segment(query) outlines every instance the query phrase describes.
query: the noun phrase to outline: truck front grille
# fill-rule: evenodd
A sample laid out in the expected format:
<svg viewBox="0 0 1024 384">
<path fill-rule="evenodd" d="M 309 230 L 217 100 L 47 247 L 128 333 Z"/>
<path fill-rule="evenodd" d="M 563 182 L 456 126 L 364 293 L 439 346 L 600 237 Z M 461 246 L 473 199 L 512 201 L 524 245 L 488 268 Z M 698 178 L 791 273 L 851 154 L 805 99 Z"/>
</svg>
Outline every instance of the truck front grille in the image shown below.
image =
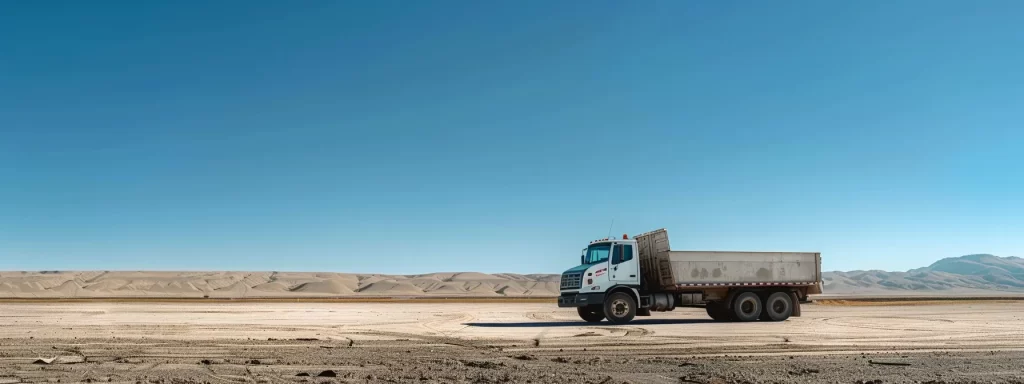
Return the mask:
<svg viewBox="0 0 1024 384">
<path fill-rule="evenodd" d="M 582 273 L 566 273 L 561 276 L 560 288 L 561 290 L 574 289 L 578 289 L 581 287 Z"/>
</svg>

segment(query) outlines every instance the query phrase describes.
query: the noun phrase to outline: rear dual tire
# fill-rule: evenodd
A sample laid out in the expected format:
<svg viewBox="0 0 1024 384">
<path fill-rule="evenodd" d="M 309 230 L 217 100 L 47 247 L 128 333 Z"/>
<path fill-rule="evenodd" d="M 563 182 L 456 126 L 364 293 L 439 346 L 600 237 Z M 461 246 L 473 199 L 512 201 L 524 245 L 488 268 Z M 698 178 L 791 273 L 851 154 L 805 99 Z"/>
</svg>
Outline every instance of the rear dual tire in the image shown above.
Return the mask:
<svg viewBox="0 0 1024 384">
<path fill-rule="evenodd" d="M 747 291 L 749 292 L 742 292 L 736 296 L 732 304 L 732 315 L 737 321 L 746 322 L 757 320 L 761 314 L 763 305 L 761 299 L 756 293 Z"/>
<path fill-rule="evenodd" d="M 792 315 L 794 307 L 791 296 L 786 292 L 774 292 L 764 299 L 764 304 L 760 319 L 764 321 L 785 321 Z"/>
<path fill-rule="evenodd" d="M 730 307 L 725 306 L 726 302 L 716 301 L 706 303 L 707 314 L 716 321 L 741 321 L 746 322 L 759 320 L 766 321 L 784 321 L 792 315 L 794 308 L 792 297 L 786 292 L 773 292 L 764 297 L 760 296 L 756 292 L 746 291 L 736 295 L 732 302 Z"/>
</svg>

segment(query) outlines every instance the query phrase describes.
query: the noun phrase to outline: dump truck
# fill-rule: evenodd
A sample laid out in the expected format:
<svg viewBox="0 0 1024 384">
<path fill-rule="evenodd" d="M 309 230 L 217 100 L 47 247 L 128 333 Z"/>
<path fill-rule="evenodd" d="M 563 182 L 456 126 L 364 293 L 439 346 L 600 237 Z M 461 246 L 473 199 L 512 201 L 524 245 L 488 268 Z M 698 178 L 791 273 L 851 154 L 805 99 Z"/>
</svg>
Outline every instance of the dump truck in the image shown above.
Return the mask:
<svg viewBox="0 0 1024 384">
<path fill-rule="evenodd" d="M 716 321 L 782 321 L 801 314 L 800 304 L 807 301 L 808 295 L 822 293 L 821 253 L 799 252 L 735 252 L 713 251 L 676 251 L 670 249 L 667 230 L 659 229 L 629 238 L 626 234 L 621 239 L 607 238 L 593 241 L 581 252 L 580 265 L 561 273 L 558 307 L 575 307 L 580 317 L 586 322 L 599 322 L 606 319 L 613 324 L 626 324 L 637 316 L 650 316 L 651 312 L 671 311 L 678 307 L 704 307 L 708 315 Z"/>
</svg>

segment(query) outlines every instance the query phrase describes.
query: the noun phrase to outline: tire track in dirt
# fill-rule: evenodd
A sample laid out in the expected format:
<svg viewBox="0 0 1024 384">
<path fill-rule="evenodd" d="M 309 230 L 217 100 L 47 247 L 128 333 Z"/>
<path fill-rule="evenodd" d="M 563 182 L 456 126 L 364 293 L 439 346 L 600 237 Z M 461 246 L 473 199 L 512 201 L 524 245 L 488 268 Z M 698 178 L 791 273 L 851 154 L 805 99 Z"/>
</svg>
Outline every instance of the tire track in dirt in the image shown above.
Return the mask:
<svg viewBox="0 0 1024 384">
<path fill-rule="evenodd" d="M 524 315 L 529 319 L 542 321 L 549 320 L 554 320 L 554 312 L 529 312 Z"/>
<path fill-rule="evenodd" d="M 352 334 L 375 336 L 381 336 L 390 337 L 394 339 L 393 341 L 418 341 L 422 344 L 429 344 L 448 345 L 476 349 L 487 349 L 493 345 L 493 341 L 489 340 L 485 342 L 446 336 L 437 336 L 412 333 L 385 331 L 359 331 Z M 357 347 L 360 344 L 356 343 Z"/>
<path fill-rule="evenodd" d="M 868 320 L 866 321 L 871 321 L 879 319 L 878 317 L 854 316 L 839 318 L 827 318 L 821 319 L 823 323 L 833 326 L 837 326 L 891 332 L 939 332 L 939 330 L 932 328 L 925 329 L 914 327 L 895 327 L 889 324 L 874 324 L 870 323 L 862 324 L 853 324 L 852 322 Z M 919 318 L 905 317 L 887 317 L 887 319 L 896 320 L 903 320 L 948 323 L 956 323 L 950 320 L 942 319 Z"/>
<path fill-rule="evenodd" d="M 625 331 L 623 335 L 618 337 L 631 338 L 637 338 L 645 336 L 654 333 L 647 329 L 642 327 L 632 326 L 624 326 L 622 327 L 598 327 L 598 329 L 607 330 L 605 331 L 614 332 Z"/>
<path fill-rule="evenodd" d="M 437 315 L 432 319 L 421 322 L 422 326 L 435 334 L 437 334 L 448 337 L 457 332 L 468 327 L 463 325 L 458 330 L 447 331 L 440 329 L 448 324 L 463 324 L 471 322 L 475 319 L 475 317 L 465 312 L 459 313 Z"/>
</svg>

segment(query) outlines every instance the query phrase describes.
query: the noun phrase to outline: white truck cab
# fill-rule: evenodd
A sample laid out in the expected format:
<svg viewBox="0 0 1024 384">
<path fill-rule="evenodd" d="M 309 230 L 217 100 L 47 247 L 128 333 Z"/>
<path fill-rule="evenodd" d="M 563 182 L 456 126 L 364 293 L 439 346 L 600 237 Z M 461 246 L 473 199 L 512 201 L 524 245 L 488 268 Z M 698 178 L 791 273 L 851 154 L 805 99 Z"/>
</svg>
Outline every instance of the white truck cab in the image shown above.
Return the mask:
<svg viewBox="0 0 1024 384">
<path fill-rule="evenodd" d="M 561 279 L 559 305 L 564 307 L 595 308 L 604 302 L 606 293 L 614 288 L 636 290 L 640 287 L 640 271 L 637 241 L 624 234 L 623 239 L 603 239 L 592 241 L 587 248 L 583 249 L 580 259 L 580 265 L 564 272 Z M 636 311 L 635 304 L 633 309 L 622 307 L 622 302 L 617 310 L 624 311 Z M 595 311 L 593 317 L 598 317 Z"/>
</svg>

